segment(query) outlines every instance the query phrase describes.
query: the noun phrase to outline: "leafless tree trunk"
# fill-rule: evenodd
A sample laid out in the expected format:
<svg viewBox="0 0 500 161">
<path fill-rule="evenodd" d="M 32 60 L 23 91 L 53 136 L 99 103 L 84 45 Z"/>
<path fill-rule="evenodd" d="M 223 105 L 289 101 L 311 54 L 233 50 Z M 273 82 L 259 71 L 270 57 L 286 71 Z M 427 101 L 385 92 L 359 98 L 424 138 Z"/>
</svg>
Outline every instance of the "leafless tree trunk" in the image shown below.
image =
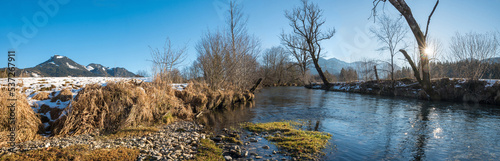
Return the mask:
<svg viewBox="0 0 500 161">
<path fill-rule="evenodd" d="M 420 69 L 415 65 L 408 54 L 404 49 L 400 49 L 400 50 L 408 61 L 412 68 L 414 72 L 415 78 L 416 76 L 418 82 L 422 85 L 423 90 L 429 95 L 431 100 L 439 100 L 441 99 L 437 92 L 433 89 L 430 81 L 429 66 L 429 61 L 428 56 L 425 51 L 427 46 L 426 39 L 428 31 L 428 27 L 432 16 L 435 10 L 439 3 L 439 0 L 436 3 L 433 9 L 428 18 L 425 34 L 421 30 L 419 25 L 416 21 L 409 6 L 406 4 L 405 0 L 374 0 L 373 2 L 374 6 L 373 11 L 373 15 L 376 16 L 376 8 L 380 2 L 384 2 L 389 1 L 406 20 L 417 42 L 419 48 L 420 58 Z M 421 72 L 422 77 L 419 76 Z"/>
<path fill-rule="evenodd" d="M 290 21 L 290 25 L 293 29 L 293 32 L 288 36 L 281 36 L 282 40 L 286 44 L 294 44 L 295 38 L 303 41 L 307 44 L 305 47 L 301 44 L 296 44 L 290 47 L 295 49 L 299 49 L 306 52 L 310 55 L 314 65 L 326 88 L 328 88 L 330 85 L 321 68 L 318 63 L 318 61 L 321 55 L 321 47 L 320 42 L 329 39 L 334 36 L 335 30 L 331 29 L 326 32 L 322 32 L 320 28 L 322 27 L 325 21 L 322 17 L 322 11 L 317 4 L 310 3 L 306 0 L 302 0 L 302 6 L 296 8 L 291 11 L 286 11 L 285 14 L 286 18 Z"/>
<path fill-rule="evenodd" d="M 178 49 L 174 49 L 169 38 L 167 38 L 164 45 L 163 49 L 148 47 L 150 48 L 150 52 L 153 64 L 153 72 L 155 76 L 159 76 L 163 81 L 165 79 L 171 82 L 171 74 L 175 67 L 176 67 L 180 64 L 185 60 L 185 56 L 186 46 L 183 47 Z"/>
<path fill-rule="evenodd" d="M 398 19 L 393 19 L 386 15 L 385 15 L 380 18 L 378 22 L 379 26 L 376 28 L 371 28 L 371 31 L 379 41 L 383 43 L 386 46 L 379 49 L 378 50 L 384 51 L 388 50 L 391 56 L 390 69 L 391 80 L 394 81 L 394 56 L 395 56 L 397 52 L 397 48 L 405 48 L 405 46 L 401 46 L 403 42 L 404 43 L 403 39 L 406 37 L 407 31 L 405 27 L 404 29 L 402 22 Z"/>
<path fill-rule="evenodd" d="M 452 38 L 450 45 L 450 52 L 451 59 L 458 63 L 463 64 L 461 67 L 465 70 L 461 70 L 461 71 L 459 76 L 463 78 L 469 78 L 467 79 L 477 80 L 481 78 L 488 67 L 490 63 L 484 61 L 497 55 L 499 51 L 498 48 L 499 45 L 498 38 L 495 33 L 486 33 L 482 34 L 476 33 L 471 32 L 464 35 L 457 33 Z"/>
</svg>

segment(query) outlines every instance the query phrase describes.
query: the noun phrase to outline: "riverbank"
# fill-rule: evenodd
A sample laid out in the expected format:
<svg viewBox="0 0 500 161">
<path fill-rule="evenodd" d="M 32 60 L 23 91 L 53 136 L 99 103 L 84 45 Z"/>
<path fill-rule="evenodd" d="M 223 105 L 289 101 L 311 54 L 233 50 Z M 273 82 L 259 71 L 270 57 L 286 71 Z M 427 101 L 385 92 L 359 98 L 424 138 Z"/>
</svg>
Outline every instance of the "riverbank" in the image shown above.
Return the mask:
<svg viewBox="0 0 500 161">
<path fill-rule="evenodd" d="M 197 149 L 201 140 L 206 138 L 206 134 L 201 132 L 203 126 L 190 121 L 179 121 L 172 124 L 160 126 L 155 130 L 150 128 L 142 129 L 120 131 L 115 135 L 84 134 L 80 135 L 65 137 L 51 137 L 38 140 L 23 142 L 16 145 L 14 152 L 10 152 L 8 147 L 4 147 L 0 149 L 0 160 L 55 160 L 76 158 L 80 157 L 80 159 L 85 160 L 97 156 L 92 156 L 92 153 L 99 153 L 108 151 L 109 155 L 103 155 L 98 158 L 93 158 L 99 160 L 110 160 L 114 158 L 119 158 L 127 160 L 156 160 L 171 159 L 175 160 L 182 159 L 194 159 L 197 153 Z M 89 156 L 74 154 L 67 154 L 71 156 L 57 155 L 50 155 L 54 151 L 58 151 L 62 152 L 69 151 L 74 151 L 75 147 L 87 152 Z M 124 157 L 128 154 L 114 153 L 109 153 L 115 150 L 129 151 L 136 156 L 128 157 Z"/>
<path fill-rule="evenodd" d="M 42 158 L 49 159 L 55 157 L 52 153 L 75 153 L 74 158 L 87 158 L 93 156 L 92 153 L 100 153 L 104 151 L 117 152 L 124 151 L 141 154 L 133 158 L 152 160 L 171 159 L 177 160 L 194 159 L 201 140 L 201 129 L 195 122 L 189 122 L 206 111 L 231 109 L 234 105 L 253 101 L 253 92 L 227 89 L 223 90 L 214 90 L 202 83 L 194 83 L 184 84 L 179 87 L 160 80 L 149 82 L 133 79 L 125 79 L 102 82 L 85 82 L 86 78 L 79 79 L 59 78 L 41 78 L 35 80 L 20 78 L 19 91 L 16 95 L 17 100 L 16 115 L 18 119 L 16 133 L 16 145 L 13 152 L 8 152 L 7 137 L 9 130 L 7 107 L 1 109 L 0 147 L 3 147 L 0 153 L 4 158 L 13 160 L 26 159 L 37 160 Z M 7 98 L 9 93 L 6 88 L 1 88 L 1 98 Z M 2 107 L 9 105 L 7 99 L 0 100 Z M 122 159 L 129 158 L 117 153 L 117 157 Z M 99 160 L 114 157 L 104 155 Z M 69 158 L 55 158 L 64 160 Z"/>
<path fill-rule="evenodd" d="M 486 81 L 484 80 L 474 81 L 459 79 L 442 78 L 431 81 L 433 87 L 441 97 L 443 101 L 460 102 L 474 103 L 496 105 L 500 105 L 500 83 L 497 81 Z M 395 80 L 393 88 L 392 81 L 388 80 L 378 81 L 332 83 L 330 88 L 325 90 L 334 91 L 346 92 L 386 96 L 403 97 L 412 98 L 425 100 L 429 99 L 426 93 L 421 88 L 420 84 L 414 80 L 408 79 Z M 315 89 L 324 89 L 323 84 L 313 84 L 305 86 L 306 88 Z"/>
</svg>

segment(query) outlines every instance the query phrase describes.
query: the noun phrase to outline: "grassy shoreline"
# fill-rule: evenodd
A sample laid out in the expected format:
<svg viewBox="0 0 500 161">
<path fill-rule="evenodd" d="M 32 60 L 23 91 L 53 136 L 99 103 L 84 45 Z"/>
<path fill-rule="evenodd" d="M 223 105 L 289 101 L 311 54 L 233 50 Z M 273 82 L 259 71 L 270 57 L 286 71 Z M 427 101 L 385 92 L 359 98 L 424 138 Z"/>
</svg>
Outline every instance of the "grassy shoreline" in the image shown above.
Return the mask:
<svg viewBox="0 0 500 161">
<path fill-rule="evenodd" d="M 301 123 L 294 121 L 283 121 L 281 122 L 255 123 L 243 123 L 242 127 L 252 132 L 264 133 L 269 134 L 265 138 L 270 141 L 278 147 L 290 152 L 292 156 L 299 157 L 305 159 L 312 160 L 317 159 L 323 154 L 322 149 L 326 148 L 328 141 L 332 136 L 331 134 L 324 132 L 302 130 L 298 127 Z"/>
</svg>

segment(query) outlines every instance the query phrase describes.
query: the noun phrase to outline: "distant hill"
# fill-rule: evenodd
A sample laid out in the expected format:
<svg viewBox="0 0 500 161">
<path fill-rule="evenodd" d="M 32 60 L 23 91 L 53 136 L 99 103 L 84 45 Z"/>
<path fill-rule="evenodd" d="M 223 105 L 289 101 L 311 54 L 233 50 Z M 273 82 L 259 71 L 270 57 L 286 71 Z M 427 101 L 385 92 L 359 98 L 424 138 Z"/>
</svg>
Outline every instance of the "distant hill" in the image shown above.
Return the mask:
<svg viewBox="0 0 500 161">
<path fill-rule="evenodd" d="M 493 57 L 495 58 L 491 58 L 483 60 L 483 61 L 488 62 L 490 62 L 494 64 L 496 63 L 500 63 L 500 57 Z"/>
<path fill-rule="evenodd" d="M 18 69 L 15 71 L 22 72 L 26 75 L 35 77 L 39 76 L 52 77 L 63 77 L 67 76 L 82 77 L 95 77 L 99 76 L 120 77 L 132 77 L 136 75 L 129 71 L 124 68 L 117 67 L 113 68 L 106 67 L 102 65 L 92 63 L 87 66 L 84 66 L 75 62 L 66 56 L 55 55 L 51 57 L 51 58 L 44 62 L 39 64 L 34 67 L 22 69 Z"/>
<path fill-rule="evenodd" d="M 328 71 L 330 73 L 336 75 L 340 74 L 341 69 L 344 68 L 352 68 L 356 69 L 356 68 L 359 63 L 359 62 L 348 63 L 344 61 L 334 58 L 326 59 L 322 58 L 318 58 L 318 63 L 324 72 Z M 316 69 L 312 63 L 311 63 L 309 67 L 310 72 L 314 75 L 318 74 L 317 70 Z"/>
</svg>

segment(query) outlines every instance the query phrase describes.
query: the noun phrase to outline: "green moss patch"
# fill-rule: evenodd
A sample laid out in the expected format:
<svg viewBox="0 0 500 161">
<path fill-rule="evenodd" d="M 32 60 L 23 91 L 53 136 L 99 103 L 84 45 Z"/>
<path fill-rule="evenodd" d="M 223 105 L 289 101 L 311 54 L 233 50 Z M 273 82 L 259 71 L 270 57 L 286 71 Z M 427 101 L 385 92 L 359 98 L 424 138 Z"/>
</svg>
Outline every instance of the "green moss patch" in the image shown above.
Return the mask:
<svg viewBox="0 0 500 161">
<path fill-rule="evenodd" d="M 198 148 L 198 153 L 197 153 L 195 161 L 217 161 L 224 160 L 223 156 L 222 155 L 222 149 L 215 144 L 212 140 L 208 139 L 202 139 Z"/>
<path fill-rule="evenodd" d="M 269 132 L 271 135 L 264 137 L 268 140 L 273 142 L 279 148 L 285 149 L 292 154 L 292 156 L 309 159 L 314 159 L 320 155 L 325 155 L 321 150 L 325 148 L 328 142 L 332 135 L 326 132 L 310 131 L 302 130 L 298 127 L 301 123 L 293 121 L 284 121 L 282 122 L 256 123 L 245 123 L 241 125 L 248 130 L 254 132 Z"/>
</svg>

